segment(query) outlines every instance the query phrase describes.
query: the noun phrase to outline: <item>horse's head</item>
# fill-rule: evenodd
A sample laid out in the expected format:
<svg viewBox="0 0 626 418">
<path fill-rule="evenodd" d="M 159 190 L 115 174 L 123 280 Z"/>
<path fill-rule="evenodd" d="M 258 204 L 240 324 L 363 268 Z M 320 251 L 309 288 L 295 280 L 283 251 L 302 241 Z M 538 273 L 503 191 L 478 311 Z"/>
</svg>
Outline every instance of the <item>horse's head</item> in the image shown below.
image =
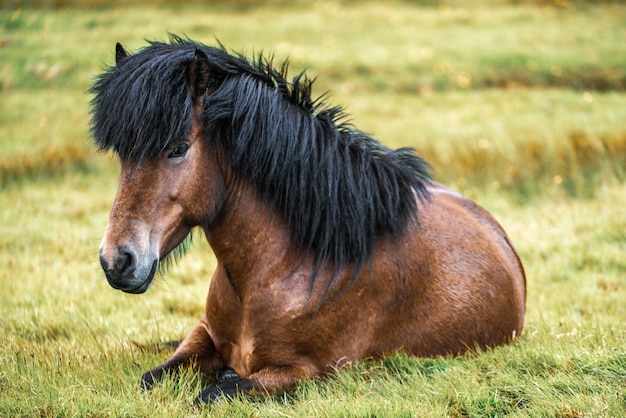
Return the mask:
<svg viewBox="0 0 626 418">
<path fill-rule="evenodd" d="M 170 142 L 161 150 L 141 159 L 123 155 L 120 151 L 122 145 L 111 145 L 120 156 L 121 172 L 119 187 L 100 248 L 100 262 L 111 286 L 129 293 L 144 293 L 152 282 L 160 260 L 164 258 L 184 240 L 194 226 L 209 224 L 219 211 L 225 195 L 224 179 L 218 166 L 215 152 L 206 140 L 199 114 L 205 96 L 209 91 L 208 58 L 199 50 L 187 70 L 187 87 L 193 108 L 193 116 L 187 124 L 187 134 Z M 123 65 L 128 56 L 118 44 L 116 57 L 118 66 Z M 133 140 L 128 138 L 118 138 L 114 141 Z M 104 112 L 108 109 L 95 109 Z M 162 121 L 165 125 L 171 121 Z M 123 96 L 117 100 L 124 100 Z"/>
</svg>

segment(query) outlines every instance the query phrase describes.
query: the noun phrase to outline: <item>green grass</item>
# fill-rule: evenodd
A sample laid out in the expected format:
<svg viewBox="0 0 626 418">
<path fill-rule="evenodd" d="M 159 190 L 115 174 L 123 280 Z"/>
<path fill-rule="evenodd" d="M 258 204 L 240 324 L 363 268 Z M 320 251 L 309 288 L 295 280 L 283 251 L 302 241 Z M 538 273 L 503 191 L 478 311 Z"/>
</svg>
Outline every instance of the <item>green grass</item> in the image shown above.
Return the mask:
<svg viewBox="0 0 626 418">
<path fill-rule="evenodd" d="M 189 5 L 143 5 L 124 7 L 37 9 L 12 7 L 9 1 L 0 12 L 0 318 L 0 416 L 401 416 L 626 416 L 626 215 L 626 97 L 624 87 L 626 64 L 626 7 L 618 2 L 571 2 L 559 7 L 538 1 L 440 2 L 297 2 L 291 6 L 275 0 L 267 6 Z M 178 380 L 167 380 L 147 394 L 138 389 L 139 374 L 163 361 L 170 353 L 153 349 L 153 344 L 182 338 L 200 316 L 215 260 L 200 233 L 191 252 L 144 296 L 125 295 L 109 287 L 99 267 L 97 249 L 116 190 L 118 170 L 115 158 L 96 154 L 89 140 L 88 87 L 91 79 L 113 61 L 114 43 L 121 40 L 130 51 L 142 47 L 144 38 L 166 40 L 168 30 L 213 44 L 214 35 L 233 50 L 274 52 L 277 59 L 290 58 L 294 72 L 305 68 L 318 77 L 317 93 L 329 90 L 331 103 L 344 105 L 355 124 L 392 146 L 413 146 L 433 164 L 435 176 L 483 204 L 500 220 L 519 250 L 528 274 L 528 310 L 524 334 L 511 345 L 457 358 L 418 359 L 396 354 L 385 360 L 360 362 L 324 380 L 304 382 L 287 395 L 264 399 L 244 400 L 197 409 L 190 402 L 207 381 L 189 370 Z"/>
<path fill-rule="evenodd" d="M 86 168 L 93 163 L 87 130 L 87 87 L 104 65 L 112 63 L 114 43 L 121 40 L 131 51 L 145 45 L 144 38 L 165 40 L 168 31 L 213 44 L 216 37 L 231 48 L 249 53 L 264 49 L 274 53 L 279 60 L 289 57 L 295 72 L 305 68 L 318 77 L 316 93 L 331 92 L 331 102 L 345 105 L 357 124 L 390 145 L 414 145 L 437 166 L 448 168 L 438 176 L 448 182 L 479 182 L 481 187 L 491 184 L 522 190 L 521 198 L 546 191 L 557 177 L 568 195 L 592 195 L 595 182 L 578 173 L 597 170 L 607 156 L 614 159 L 611 175 L 623 176 L 625 110 L 622 81 L 626 79 L 626 49 L 623 30 L 626 8 L 616 5 L 559 8 L 497 2 L 491 7 L 415 7 L 402 1 L 388 5 L 327 3 L 276 9 L 261 6 L 237 13 L 223 6 L 147 6 L 101 10 L 81 9 L 7 9 L 0 13 L 0 84 L 3 96 L 0 106 L 0 121 L 5 127 L 0 158 L 0 185 L 18 178 L 46 175 L 64 166 Z M 588 170 L 577 170 L 586 164 L 573 149 L 572 136 L 600 154 Z M 527 160 L 546 155 L 534 162 L 531 170 L 526 169 Z M 493 145 L 487 156 L 483 145 Z M 505 90 L 486 87 L 515 87 Z M 468 180 L 478 170 L 480 175 Z"/>
<path fill-rule="evenodd" d="M 525 262 L 529 279 L 528 314 L 524 334 L 513 344 L 484 353 L 457 358 L 416 359 L 398 355 L 387 360 L 363 362 L 325 381 L 304 383 L 288 396 L 264 400 L 249 400 L 207 408 L 206 412 L 267 416 L 459 415 L 482 416 L 512 412 L 531 416 L 581 414 L 619 417 L 626 407 L 623 386 L 626 375 L 626 354 L 624 350 L 624 318 L 626 229 L 621 214 L 626 201 L 626 186 L 602 188 L 597 199 L 542 199 L 530 207 L 522 207 L 490 190 L 478 197 L 502 222 L 516 243 Z M 168 381 L 149 394 L 142 393 L 137 384 L 139 375 L 165 358 L 168 354 L 142 350 L 136 345 L 181 338 L 201 313 L 208 276 L 215 264 L 209 250 L 199 238 L 193 251 L 145 296 L 124 295 L 108 287 L 99 270 L 96 250 L 115 189 L 115 170 L 105 169 L 96 174 L 66 176 L 50 181 L 42 181 L 4 192 L 0 199 L 4 212 L 0 240 L 2 271 L 3 295 L 1 309 L 2 354 L 0 360 L 0 411 L 9 416 L 16 414 L 73 415 L 148 415 L 155 407 L 158 414 L 185 416 L 193 411 L 189 401 L 201 389 L 203 378 L 187 372 L 180 382 Z"/>
</svg>

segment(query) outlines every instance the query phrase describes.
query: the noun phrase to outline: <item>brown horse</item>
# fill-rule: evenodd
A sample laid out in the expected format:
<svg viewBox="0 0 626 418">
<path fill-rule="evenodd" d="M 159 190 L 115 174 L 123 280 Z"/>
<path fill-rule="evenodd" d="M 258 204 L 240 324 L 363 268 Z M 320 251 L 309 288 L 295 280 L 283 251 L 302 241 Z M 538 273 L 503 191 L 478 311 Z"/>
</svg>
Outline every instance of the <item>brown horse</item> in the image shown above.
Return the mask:
<svg viewBox="0 0 626 418">
<path fill-rule="evenodd" d="M 447 187 L 429 181 L 427 164 L 409 149 L 391 150 L 343 121 L 341 110 L 311 99 L 311 82 L 302 74 L 287 82 L 285 64 L 277 71 L 266 58 L 249 59 L 175 37 L 170 44 L 153 43 L 131 56 L 118 44 L 115 65 L 99 77 L 92 87 L 92 131 L 99 149 L 114 149 L 121 161 L 121 181 L 100 249 L 100 263 L 111 286 L 133 294 L 147 291 L 160 264 L 198 226 L 203 229 L 219 263 L 210 283 L 204 315 L 166 362 L 141 376 L 145 389 L 182 366 L 191 365 L 206 373 L 217 373 L 217 379 L 197 399 L 206 402 L 243 393 L 278 393 L 304 379 L 318 377 L 351 362 L 399 351 L 418 356 L 455 354 L 505 343 L 520 334 L 524 321 L 526 291 L 523 267 L 505 232 L 487 211 Z"/>
</svg>

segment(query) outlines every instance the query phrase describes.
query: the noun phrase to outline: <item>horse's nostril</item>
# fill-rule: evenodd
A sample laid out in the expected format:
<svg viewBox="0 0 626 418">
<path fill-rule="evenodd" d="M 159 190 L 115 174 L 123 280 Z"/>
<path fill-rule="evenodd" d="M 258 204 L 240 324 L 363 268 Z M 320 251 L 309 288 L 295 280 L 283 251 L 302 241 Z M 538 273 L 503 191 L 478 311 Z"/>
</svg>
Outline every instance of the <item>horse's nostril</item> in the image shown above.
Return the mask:
<svg viewBox="0 0 626 418">
<path fill-rule="evenodd" d="M 101 254 L 100 257 L 100 263 L 107 277 L 115 278 L 123 277 L 132 273 L 136 266 L 137 262 L 137 258 L 134 251 L 126 246 L 122 246 L 118 251 L 114 258 L 108 258 Z"/>
<path fill-rule="evenodd" d="M 118 274 L 123 275 L 127 273 L 134 268 L 136 262 L 136 258 L 134 252 L 127 247 L 122 247 L 120 250 L 119 255 L 115 263 L 115 267 Z"/>
</svg>

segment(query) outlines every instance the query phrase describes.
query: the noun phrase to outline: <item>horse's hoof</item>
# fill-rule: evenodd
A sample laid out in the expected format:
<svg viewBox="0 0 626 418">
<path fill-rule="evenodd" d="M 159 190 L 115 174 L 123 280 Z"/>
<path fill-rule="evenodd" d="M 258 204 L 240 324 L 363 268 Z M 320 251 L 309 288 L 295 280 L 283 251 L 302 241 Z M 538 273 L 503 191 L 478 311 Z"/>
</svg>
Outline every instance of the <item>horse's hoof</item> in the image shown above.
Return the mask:
<svg viewBox="0 0 626 418">
<path fill-rule="evenodd" d="M 228 381 L 231 380 L 238 379 L 239 377 L 235 371 L 233 369 L 229 368 L 224 368 L 217 373 L 217 378 L 218 382 Z"/>
<path fill-rule="evenodd" d="M 161 377 L 160 375 L 156 376 L 153 372 L 153 371 L 149 371 L 142 374 L 140 381 L 140 387 L 144 390 L 149 390 L 159 381 Z"/>
<path fill-rule="evenodd" d="M 223 399 L 229 401 L 231 401 L 238 396 L 249 392 L 253 387 L 253 382 L 251 379 L 243 378 L 231 378 L 233 379 L 218 381 L 217 383 L 209 385 L 195 400 L 196 405 L 208 404 Z"/>
<path fill-rule="evenodd" d="M 232 401 L 232 398 L 228 396 L 215 384 L 212 384 L 205 388 L 202 392 L 194 401 L 195 405 L 199 406 L 212 403 L 220 399 L 224 399 L 228 401 Z"/>
</svg>

